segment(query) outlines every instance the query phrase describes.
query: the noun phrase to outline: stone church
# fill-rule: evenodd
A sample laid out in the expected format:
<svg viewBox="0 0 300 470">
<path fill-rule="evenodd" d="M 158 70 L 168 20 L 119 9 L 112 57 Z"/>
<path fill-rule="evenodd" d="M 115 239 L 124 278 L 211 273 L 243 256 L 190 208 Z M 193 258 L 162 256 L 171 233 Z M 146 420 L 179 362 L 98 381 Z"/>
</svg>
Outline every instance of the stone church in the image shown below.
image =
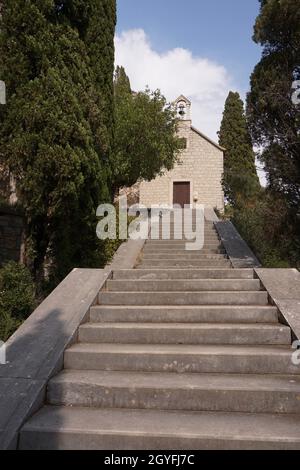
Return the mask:
<svg viewBox="0 0 300 470">
<path fill-rule="evenodd" d="M 149 208 L 154 205 L 162 204 L 169 205 L 176 204 L 193 206 L 196 204 L 202 204 L 208 207 L 216 208 L 221 211 L 224 209 L 224 196 L 222 188 L 222 178 L 224 166 L 224 149 L 212 140 L 203 134 L 192 125 L 191 114 L 191 102 L 182 95 L 175 102 L 179 119 L 178 135 L 183 139 L 185 149 L 181 151 L 180 160 L 171 171 L 166 172 L 163 176 L 158 177 L 150 182 L 141 182 L 139 190 L 139 195 L 140 203 Z"/>
</svg>

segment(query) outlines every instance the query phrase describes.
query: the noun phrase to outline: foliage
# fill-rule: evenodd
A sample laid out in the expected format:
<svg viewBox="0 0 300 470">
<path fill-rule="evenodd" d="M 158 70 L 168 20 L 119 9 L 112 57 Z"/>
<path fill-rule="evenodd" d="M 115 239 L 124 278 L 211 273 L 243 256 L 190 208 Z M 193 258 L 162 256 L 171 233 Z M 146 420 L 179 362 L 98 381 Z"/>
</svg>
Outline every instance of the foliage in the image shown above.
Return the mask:
<svg viewBox="0 0 300 470">
<path fill-rule="evenodd" d="M 283 195 L 286 199 L 291 210 L 298 210 L 300 199 L 300 105 L 295 104 L 292 99 L 292 86 L 293 82 L 300 79 L 300 12 L 298 0 L 261 0 L 261 9 L 255 25 L 254 40 L 263 46 L 263 55 L 261 60 L 255 68 L 251 78 L 251 91 L 248 96 L 247 103 L 247 113 L 251 131 L 254 142 L 262 148 L 261 160 L 265 167 L 269 186 L 272 190 Z"/>
<path fill-rule="evenodd" d="M 14 204 L 11 204 L 5 199 L 0 196 L 0 213 L 10 214 L 22 216 L 24 215 L 22 206 L 18 203 Z"/>
<path fill-rule="evenodd" d="M 27 222 L 27 252 L 28 264 L 39 281 L 49 276 L 56 285 L 74 266 L 99 267 L 99 244 L 95 233 L 96 221 L 95 212 L 98 204 L 108 200 L 109 157 L 113 122 L 113 104 L 111 98 L 113 94 L 113 44 L 115 21 L 115 0 L 66 1 L 42 0 L 11 0 L 4 3 L 0 34 L 0 53 L 2 60 L 0 76 L 5 78 L 8 92 L 8 104 L 1 109 L 0 149 L 0 162 L 12 171 L 16 179 L 20 199 L 25 211 Z"/>
<path fill-rule="evenodd" d="M 223 185 L 225 196 L 228 202 L 235 206 L 241 205 L 244 201 L 256 195 L 260 188 L 259 182 L 255 166 L 255 156 L 253 150 L 251 139 L 248 129 L 244 111 L 244 105 L 238 93 L 230 92 L 226 101 L 221 128 L 219 134 L 219 143 L 226 149 L 225 153 L 224 170 Z"/>
<path fill-rule="evenodd" d="M 260 197 L 250 203 L 246 204 L 241 208 L 234 210 L 232 220 L 239 231 L 241 235 L 253 250 L 260 260 L 264 267 L 277 268 L 296 267 L 300 268 L 300 245 L 295 228 L 299 221 L 291 219 L 286 201 L 281 197 L 267 190 L 261 193 Z"/>
<path fill-rule="evenodd" d="M 264 166 L 268 183 L 268 187 L 254 203 L 252 207 L 245 207 L 244 211 L 235 211 L 234 219 L 242 234 L 267 267 L 300 267 L 300 248 L 299 244 L 300 226 L 299 214 L 300 192 L 300 107 L 292 99 L 293 92 L 292 83 L 300 78 L 300 12 L 298 0 L 260 0 L 261 6 L 254 30 L 254 41 L 263 46 L 263 54 L 251 77 L 251 90 L 247 98 L 247 118 L 253 142 L 260 148 L 260 160 Z"/>
<path fill-rule="evenodd" d="M 167 104 L 166 100 L 158 90 L 153 92 L 148 89 L 144 92 L 136 93 L 131 92 L 129 80 L 123 68 L 118 67 L 116 71 L 115 78 L 115 111 L 116 115 L 115 136 L 112 154 L 113 158 L 113 183 L 114 193 L 121 187 L 134 185 L 139 179 L 150 181 L 164 171 L 172 169 L 178 157 L 180 148 L 180 139 L 176 136 L 177 124 L 176 115 L 171 105 Z"/>
<path fill-rule="evenodd" d="M 117 235 L 115 240 L 111 239 L 107 239 L 104 244 L 104 248 L 105 262 L 108 263 L 112 260 L 115 254 L 118 249 L 125 241 L 125 240 L 120 239 L 119 226 L 119 207 L 120 206 L 116 205 L 116 223 L 117 231 L 116 235 Z M 127 219 L 127 225 L 128 227 L 135 218 L 136 217 L 128 216 Z"/>
<path fill-rule="evenodd" d="M 31 314 L 35 307 L 35 287 L 29 271 L 26 267 L 13 262 L 9 262 L 0 269 L 0 339 L 5 342 L 11 335 L 30 314 Z"/>
<path fill-rule="evenodd" d="M 127 95 L 131 95 L 132 93 L 129 77 L 127 75 L 125 70 L 123 66 L 117 66 L 115 71 L 114 80 L 114 98 L 116 102 L 117 102 Z"/>
</svg>

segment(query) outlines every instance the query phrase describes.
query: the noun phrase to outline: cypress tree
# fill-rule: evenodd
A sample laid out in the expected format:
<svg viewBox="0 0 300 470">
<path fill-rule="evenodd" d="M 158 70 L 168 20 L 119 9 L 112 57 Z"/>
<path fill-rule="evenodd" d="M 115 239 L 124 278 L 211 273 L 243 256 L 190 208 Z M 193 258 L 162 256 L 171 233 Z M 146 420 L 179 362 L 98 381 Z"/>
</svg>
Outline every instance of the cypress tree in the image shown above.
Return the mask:
<svg viewBox="0 0 300 470">
<path fill-rule="evenodd" d="M 238 93 L 230 92 L 226 101 L 219 136 L 219 144 L 226 149 L 225 155 L 224 168 L 223 184 L 225 196 L 230 204 L 236 206 L 241 204 L 242 202 L 256 194 L 260 186 L 255 166 L 255 157 L 245 115 L 243 102 Z"/>
<path fill-rule="evenodd" d="M 89 64 L 93 79 L 92 100 L 96 105 L 91 111 L 90 116 L 90 121 L 94 139 L 95 146 L 102 162 L 103 179 L 108 181 L 108 186 L 103 194 L 107 202 L 111 197 L 111 149 L 114 136 L 113 132 L 115 119 L 113 78 L 114 72 L 114 40 L 116 20 L 116 0 L 57 0 L 56 2 L 59 6 L 58 12 L 61 23 L 67 22 L 77 31 L 86 48 L 89 59 Z"/>
<path fill-rule="evenodd" d="M 261 61 L 257 64 L 251 77 L 251 89 L 247 101 L 247 114 L 253 141 L 262 148 L 261 155 L 261 160 L 265 167 L 270 190 L 284 197 L 293 211 L 298 211 L 300 200 L 300 105 L 293 101 L 292 97 L 295 92 L 292 87 L 294 82 L 300 79 L 300 9 L 298 0 L 260 0 L 261 6 L 259 15 L 256 21 L 253 40 L 263 46 L 263 53 Z"/>
<path fill-rule="evenodd" d="M 101 112 L 105 129 L 99 136 L 99 141 L 104 142 L 104 149 L 108 159 L 113 136 L 114 120 L 114 90 L 113 86 L 114 64 L 114 40 L 116 20 L 116 0 L 89 0 L 91 4 L 90 15 L 90 20 L 87 29 L 86 35 L 84 40 L 87 46 L 93 72 L 96 91 L 99 95 L 98 105 Z"/>
<path fill-rule="evenodd" d="M 125 70 L 123 66 L 117 66 L 116 69 L 114 77 L 114 92 L 115 100 L 124 95 L 133 93 L 132 92 L 129 78 L 127 75 Z"/>
<path fill-rule="evenodd" d="M 84 15 L 81 26 L 75 27 L 63 11 L 64 3 L 76 5 L 81 2 L 61 2 L 50 0 L 7 0 L 3 6 L 0 35 L 0 55 L 2 59 L 1 79 L 6 81 L 8 92 L 8 105 L 1 110 L 0 157 L 2 164 L 9 167 L 16 178 L 20 201 L 25 208 L 27 219 L 27 252 L 28 262 L 39 280 L 45 277 L 45 266 L 56 282 L 66 275 L 73 267 L 99 266 L 101 256 L 95 231 L 96 227 L 95 211 L 98 204 L 107 200 L 108 195 L 106 163 L 113 120 L 112 104 L 108 105 L 112 91 L 113 43 L 113 20 L 109 28 L 110 33 L 103 41 L 101 27 L 96 30 L 97 18 L 90 18 L 90 14 L 97 14 L 101 5 L 106 23 L 106 9 L 113 1 L 95 1 L 93 7 L 88 9 L 88 22 Z M 98 47 L 98 57 L 105 44 L 110 44 L 110 53 L 102 52 L 108 62 L 96 63 L 96 59 L 89 56 Z M 90 39 L 85 42 L 84 31 L 86 35 L 90 34 Z M 92 40 L 98 44 L 92 47 Z"/>
</svg>

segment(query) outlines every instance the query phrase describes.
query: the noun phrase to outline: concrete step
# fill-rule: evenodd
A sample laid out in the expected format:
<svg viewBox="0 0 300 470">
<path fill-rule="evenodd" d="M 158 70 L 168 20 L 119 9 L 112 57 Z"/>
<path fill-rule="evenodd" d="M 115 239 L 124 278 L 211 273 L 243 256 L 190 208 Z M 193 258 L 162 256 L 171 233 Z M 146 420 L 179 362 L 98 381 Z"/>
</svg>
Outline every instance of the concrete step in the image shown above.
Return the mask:
<svg viewBox="0 0 300 470">
<path fill-rule="evenodd" d="M 161 238 L 156 240 L 150 239 L 145 243 L 145 247 L 149 248 L 149 247 L 153 248 L 160 247 L 168 248 L 173 247 L 177 247 L 177 249 L 186 248 L 186 245 L 195 242 L 195 240 L 189 240 L 177 238 L 177 239 L 173 237 L 170 239 L 163 239 Z M 215 237 L 211 237 L 199 240 L 199 244 L 201 242 L 204 247 L 209 246 L 218 247 L 222 244 L 221 243 L 219 239 Z"/>
<path fill-rule="evenodd" d="M 144 260 L 137 265 L 142 269 L 161 268 L 181 268 L 185 269 L 190 268 L 210 268 L 227 267 L 227 268 L 231 267 L 230 261 L 224 258 L 220 260 L 202 260 L 198 261 L 190 260 Z"/>
<path fill-rule="evenodd" d="M 300 375 L 300 367 L 293 365 L 291 358 L 293 350 L 289 347 L 283 346 L 254 346 L 220 345 L 174 345 L 100 344 L 80 343 L 74 345 L 65 351 L 64 362 L 66 369 L 83 370 L 132 371 L 158 372 L 195 373 L 249 374 L 291 374 Z"/>
<path fill-rule="evenodd" d="M 216 230 L 213 229 L 208 227 L 196 227 L 195 225 L 191 227 L 189 226 L 183 226 L 185 225 L 181 226 L 183 227 L 171 225 L 166 225 L 166 228 L 161 225 L 152 229 L 151 233 L 155 234 L 160 233 L 176 233 L 183 234 L 187 236 L 191 234 L 198 233 L 204 233 L 209 235 L 212 234 L 217 234 Z"/>
<path fill-rule="evenodd" d="M 130 270 L 115 270 L 113 273 L 113 280 L 128 280 L 132 279 L 153 281 L 154 280 L 168 280 L 175 279 L 173 280 L 204 279 L 254 279 L 254 273 L 253 269 L 190 269 L 186 270 L 182 269 L 169 269 L 165 270 L 161 269 L 150 269 L 146 270 L 140 269 Z"/>
<path fill-rule="evenodd" d="M 178 292 L 183 291 L 188 292 L 197 291 L 195 292 L 204 291 L 257 291 L 261 290 L 261 284 L 259 279 L 244 279 L 240 280 L 230 279 L 201 279 L 199 280 L 112 280 L 107 282 L 107 287 L 109 291 L 126 292 L 164 292 L 173 291 Z"/>
<path fill-rule="evenodd" d="M 146 246 L 150 246 L 150 244 L 160 245 L 163 244 L 170 246 L 171 245 L 176 245 L 179 247 L 184 247 L 185 249 L 186 245 L 196 244 L 194 239 L 190 240 L 184 239 L 183 240 L 179 239 L 179 240 L 173 237 L 171 238 L 166 240 L 161 238 L 155 241 L 157 242 L 156 244 L 154 240 L 149 241 L 149 245 L 144 245 Z M 220 240 L 216 238 L 207 238 L 203 240 L 199 240 L 199 245 L 201 241 L 201 246 L 213 245 L 217 245 L 217 247 L 220 243 Z"/>
<path fill-rule="evenodd" d="M 164 254 L 158 253 L 151 253 L 143 252 L 142 256 L 143 260 L 149 260 L 153 261 L 158 260 L 176 260 L 180 261 L 193 260 L 200 260 L 198 261 L 207 260 L 225 260 L 229 258 L 223 254 L 203 254 L 198 251 L 186 251 L 181 254 L 165 253 Z"/>
<path fill-rule="evenodd" d="M 189 236 L 191 237 L 182 236 L 182 234 L 176 234 L 176 235 L 171 233 L 170 236 L 168 233 L 165 237 L 162 233 L 157 236 L 149 236 L 149 240 L 152 244 L 152 242 L 165 243 L 170 243 L 174 242 L 187 243 L 193 242 L 195 241 L 195 237 Z M 204 244 L 208 244 L 216 242 L 220 242 L 220 240 L 218 236 L 213 234 L 205 234 L 203 239 L 204 243 Z"/>
<path fill-rule="evenodd" d="M 176 220 L 171 220 L 169 223 L 165 221 L 163 222 L 165 223 L 159 223 L 152 224 L 152 229 L 156 229 L 157 231 L 157 228 L 168 227 L 174 228 L 174 227 L 178 230 L 182 227 L 186 229 L 187 230 L 199 230 L 197 231 L 203 230 L 212 231 L 216 232 L 216 228 L 213 226 L 204 224 L 194 221 L 187 220 L 185 221 L 182 220 L 182 224 Z"/>
<path fill-rule="evenodd" d="M 186 244 L 184 243 L 181 244 L 177 243 L 169 243 L 165 242 L 159 243 L 154 243 L 150 242 L 146 244 L 145 243 L 144 251 L 160 251 L 158 250 L 167 251 L 186 251 Z M 218 242 L 214 242 L 216 243 L 204 244 L 202 251 L 205 250 L 212 250 L 223 249 L 223 245 Z"/>
<path fill-rule="evenodd" d="M 152 228 L 163 227 L 169 227 L 179 229 L 182 227 L 186 228 L 188 230 L 193 229 L 204 230 L 202 229 L 208 230 L 217 231 L 216 230 L 215 226 L 208 224 L 203 224 L 199 221 L 188 219 L 170 219 L 172 220 L 166 219 L 162 219 L 158 222 L 154 223 L 152 223 Z"/>
<path fill-rule="evenodd" d="M 168 234 L 174 234 L 178 235 L 183 236 L 186 238 L 188 238 L 197 233 L 198 234 L 203 234 L 208 236 L 212 235 L 213 236 L 218 236 L 218 234 L 216 230 L 212 230 L 208 228 L 203 229 L 201 227 L 200 230 L 195 227 L 192 228 L 188 227 L 184 228 L 176 227 L 168 227 L 164 230 L 161 226 L 153 230 L 149 234 L 156 238 L 158 234 L 164 235 Z"/>
<path fill-rule="evenodd" d="M 152 240 L 150 239 L 146 241 L 145 246 L 147 247 L 152 246 L 150 247 L 161 246 L 168 247 L 173 246 L 178 248 L 179 247 L 185 247 L 186 243 L 186 241 L 180 240 Z M 219 238 L 215 237 L 214 236 L 212 240 L 205 240 L 205 241 L 204 245 L 208 245 L 219 246 L 221 245 Z"/>
<path fill-rule="evenodd" d="M 180 248 L 180 249 L 158 248 L 149 248 L 145 247 L 143 251 L 143 254 L 150 255 L 158 255 L 164 259 L 166 254 L 167 255 L 181 256 L 186 254 L 190 254 L 191 252 L 186 250 L 185 247 Z M 216 248 L 204 248 L 198 251 L 195 251 L 195 254 L 202 255 L 218 255 L 225 254 L 225 250 L 224 249 Z"/>
<path fill-rule="evenodd" d="M 179 307 L 175 306 L 171 307 L 159 306 L 135 306 L 131 307 L 123 306 L 93 306 L 90 311 L 90 320 L 92 323 L 103 322 L 125 322 L 168 323 L 197 323 L 201 322 L 206 323 L 241 323 L 245 324 L 252 323 L 278 323 L 278 311 L 276 307 L 268 306 L 257 307 L 249 306 L 221 306 L 217 307 L 213 306 L 200 306 L 196 307 L 184 306 Z"/>
<path fill-rule="evenodd" d="M 214 226 L 205 224 L 204 225 L 200 223 L 197 224 L 196 221 L 186 220 L 187 221 L 182 220 L 180 224 L 180 218 L 179 221 L 175 220 L 169 220 L 171 221 L 166 220 L 159 222 L 161 223 L 152 224 L 152 229 L 162 228 L 166 228 L 170 227 L 171 231 L 172 230 L 174 229 L 179 230 L 183 228 L 189 231 L 192 230 L 198 230 L 198 231 L 202 230 L 216 232 L 216 228 Z"/>
<path fill-rule="evenodd" d="M 19 449 L 24 450 L 34 449 L 39 450 L 172 450 L 192 450 L 197 449 L 208 450 L 300 450 L 300 415 L 261 414 L 194 412 L 183 412 L 173 411 L 101 409 L 47 406 L 43 408 L 27 422 L 21 431 Z"/>
<path fill-rule="evenodd" d="M 266 291 L 248 292 L 210 292 L 212 291 L 193 292 L 109 292 L 102 291 L 99 295 L 99 305 L 121 305 L 125 306 L 138 305 L 144 305 L 148 306 L 153 305 L 166 305 L 170 306 L 175 305 L 190 305 L 194 306 L 199 305 L 268 305 L 268 295 Z"/>
<path fill-rule="evenodd" d="M 182 220 L 182 223 L 189 224 L 189 226 L 192 222 L 193 226 L 196 226 L 196 221 L 199 227 L 200 225 L 202 228 L 203 224 L 205 228 L 208 228 L 215 229 L 215 227 L 214 223 L 204 221 L 206 222 L 202 223 L 199 219 L 194 218 L 190 218 L 185 216 L 186 217 L 182 217 L 182 219 L 175 217 L 177 218 L 170 218 L 170 224 L 173 225 L 175 224 L 176 225 L 178 224 L 178 220 Z M 161 221 L 165 220 L 169 220 L 166 218 L 165 219 L 161 219 Z"/>
<path fill-rule="evenodd" d="M 56 405 L 127 409 L 133 406 L 137 409 L 146 409 L 192 411 L 211 411 L 261 413 L 300 413 L 300 376 L 260 375 L 186 374 L 94 371 L 63 371 L 49 382 L 47 396 L 49 404 Z"/>
<path fill-rule="evenodd" d="M 203 224 L 199 224 L 194 223 L 197 221 L 185 221 L 187 222 L 182 221 L 181 223 L 177 221 L 172 221 L 172 219 L 169 223 L 169 221 L 162 223 L 152 225 L 152 229 L 156 229 L 169 228 L 172 230 L 176 229 L 178 231 L 184 229 L 187 231 L 193 230 L 193 231 L 197 230 L 199 231 L 203 230 L 207 231 L 216 232 L 216 230 L 214 226 Z"/>
<path fill-rule="evenodd" d="M 188 240 L 187 241 L 185 236 L 184 239 L 179 238 L 171 240 L 165 239 L 157 239 L 149 237 L 148 241 L 147 239 L 146 241 L 146 245 L 150 245 L 167 244 L 185 244 Z M 208 235 L 205 236 L 205 240 L 204 241 L 206 242 L 210 240 L 214 243 L 217 241 L 217 242 L 221 243 L 219 236 L 215 233 Z"/>
<path fill-rule="evenodd" d="M 196 239 L 195 234 L 197 233 L 198 239 L 200 236 L 204 238 L 204 240 L 210 239 L 210 238 L 215 240 L 219 238 L 216 232 L 207 232 L 209 231 L 202 232 L 189 232 L 175 231 L 171 230 L 170 232 L 166 232 L 160 231 L 158 233 L 152 232 L 149 237 L 152 241 L 152 239 L 160 239 L 167 240 L 171 238 L 172 239 L 183 240 L 187 240 Z"/>
<path fill-rule="evenodd" d="M 283 325 L 267 324 L 258 324 L 247 325 L 243 324 L 205 323 L 196 323 L 192 324 L 178 323 L 171 324 L 165 323 L 94 323 L 87 323 L 79 327 L 79 341 L 85 343 L 105 343 L 144 344 L 220 344 L 254 345 L 256 344 L 263 345 L 291 345 L 291 331 L 289 327 Z"/>
</svg>

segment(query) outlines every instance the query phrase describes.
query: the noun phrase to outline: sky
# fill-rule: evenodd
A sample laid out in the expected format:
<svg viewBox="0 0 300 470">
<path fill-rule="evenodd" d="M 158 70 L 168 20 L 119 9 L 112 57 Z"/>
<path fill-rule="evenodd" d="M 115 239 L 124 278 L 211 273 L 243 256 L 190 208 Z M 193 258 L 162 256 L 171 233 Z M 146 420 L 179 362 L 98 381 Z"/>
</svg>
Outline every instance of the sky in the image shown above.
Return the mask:
<svg viewBox="0 0 300 470">
<path fill-rule="evenodd" d="M 116 65 L 123 65 L 131 81 L 132 89 L 139 91 L 148 86 L 152 89 L 159 88 L 170 102 L 182 94 L 191 99 L 193 124 L 216 141 L 216 134 L 219 129 L 226 98 L 230 90 L 238 91 L 244 99 L 249 88 L 249 79 L 254 67 L 261 58 L 261 48 L 252 41 L 254 23 L 259 11 L 259 0 L 118 0 L 118 17 L 116 39 Z"/>
</svg>

